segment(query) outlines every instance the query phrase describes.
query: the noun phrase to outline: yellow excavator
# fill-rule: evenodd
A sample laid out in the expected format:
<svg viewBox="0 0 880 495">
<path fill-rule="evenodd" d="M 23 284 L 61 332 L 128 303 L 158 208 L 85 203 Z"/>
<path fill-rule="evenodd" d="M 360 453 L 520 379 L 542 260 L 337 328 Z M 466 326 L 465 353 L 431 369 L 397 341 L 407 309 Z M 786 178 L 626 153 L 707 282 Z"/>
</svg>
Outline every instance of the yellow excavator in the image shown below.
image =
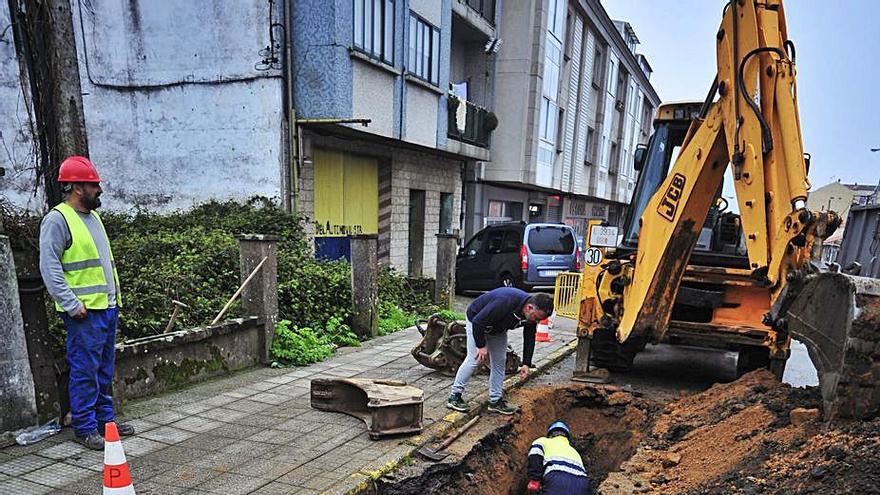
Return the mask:
<svg viewBox="0 0 880 495">
<path fill-rule="evenodd" d="M 610 371 L 624 371 L 632 366 L 635 355 L 648 344 L 667 342 L 738 350 L 738 374 L 765 366 L 781 379 L 793 336 L 805 343 L 818 369 L 827 418 L 868 418 L 880 410 L 880 285 L 878 281 L 830 271 L 817 265 L 823 240 L 838 228 L 842 220 L 834 213 L 806 209 L 810 158 L 803 150 L 797 104 L 795 47 L 788 37 L 782 0 L 732 0 L 726 4 L 716 37 L 717 75 L 704 102 L 661 105 L 649 143 L 635 151 L 635 167 L 640 173 L 627 218 L 621 228 L 594 223 L 588 231 L 584 269 L 573 301 L 557 301 L 557 307 L 573 302 L 576 308 L 579 335 L 574 380 L 599 381 Z M 738 205 L 738 214 L 721 195 L 724 174 L 730 167 Z"/>
</svg>

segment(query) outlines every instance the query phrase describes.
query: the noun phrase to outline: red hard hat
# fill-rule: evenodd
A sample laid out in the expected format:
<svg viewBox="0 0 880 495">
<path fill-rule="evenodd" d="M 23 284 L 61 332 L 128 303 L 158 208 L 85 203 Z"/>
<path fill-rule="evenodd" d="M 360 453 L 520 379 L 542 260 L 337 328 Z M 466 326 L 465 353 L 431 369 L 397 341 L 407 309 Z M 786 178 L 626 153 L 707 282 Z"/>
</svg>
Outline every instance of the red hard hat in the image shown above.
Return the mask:
<svg viewBox="0 0 880 495">
<path fill-rule="evenodd" d="M 70 156 L 63 161 L 60 166 L 58 180 L 60 182 L 93 182 L 98 184 L 101 180 L 95 167 L 89 159 L 81 156 Z"/>
</svg>

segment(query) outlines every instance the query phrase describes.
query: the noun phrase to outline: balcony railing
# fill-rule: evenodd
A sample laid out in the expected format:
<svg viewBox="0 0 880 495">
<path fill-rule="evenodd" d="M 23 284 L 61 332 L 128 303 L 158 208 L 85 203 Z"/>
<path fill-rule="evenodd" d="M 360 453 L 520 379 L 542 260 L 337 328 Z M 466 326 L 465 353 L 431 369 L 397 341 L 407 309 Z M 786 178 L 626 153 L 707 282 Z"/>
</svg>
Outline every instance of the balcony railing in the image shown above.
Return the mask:
<svg viewBox="0 0 880 495">
<path fill-rule="evenodd" d="M 478 13 L 491 24 L 494 25 L 495 21 L 495 0 L 467 0 L 467 5 Z"/>
<path fill-rule="evenodd" d="M 448 127 L 448 136 L 460 141 L 482 147 L 488 147 L 490 134 L 497 125 L 497 117 L 491 112 L 470 102 L 449 96 Z"/>
</svg>

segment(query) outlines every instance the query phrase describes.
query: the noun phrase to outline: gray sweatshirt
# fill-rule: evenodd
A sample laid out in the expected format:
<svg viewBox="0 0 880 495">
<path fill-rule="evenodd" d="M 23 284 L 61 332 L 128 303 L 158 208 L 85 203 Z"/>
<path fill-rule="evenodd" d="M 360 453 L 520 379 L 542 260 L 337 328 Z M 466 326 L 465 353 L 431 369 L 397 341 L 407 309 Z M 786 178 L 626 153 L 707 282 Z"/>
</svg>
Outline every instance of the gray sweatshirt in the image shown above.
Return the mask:
<svg viewBox="0 0 880 495">
<path fill-rule="evenodd" d="M 63 215 L 58 211 L 52 210 L 42 219 L 40 235 L 40 270 L 45 285 L 52 299 L 72 316 L 78 312 L 82 304 L 69 287 L 64 277 L 61 261 L 62 253 L 71 246 L 72 238 L 69 229 Z M 95 243 L 101 261 L 104 274 L 108 287 L 108 301 L 109 307 L 115 307 L 117 290 L 111 264 L 109 242 L 100 224 L 91 214 L 87 214 L 76 211 L 88 229 Z"/>
</svg>

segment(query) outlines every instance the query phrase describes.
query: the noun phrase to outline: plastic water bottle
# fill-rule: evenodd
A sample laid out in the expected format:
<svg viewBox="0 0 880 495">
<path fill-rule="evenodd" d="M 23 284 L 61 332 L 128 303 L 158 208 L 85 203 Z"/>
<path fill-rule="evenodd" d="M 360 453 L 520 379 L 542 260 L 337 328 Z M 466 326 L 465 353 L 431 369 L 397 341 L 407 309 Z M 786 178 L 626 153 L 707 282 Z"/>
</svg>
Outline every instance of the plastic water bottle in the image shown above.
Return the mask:
<svg viewBox="0 0 880 495">
<path fill-rule="evenodd" d="M 16 436 L 16 443 L 20 445 L 29 445 L 37 442 L 55 434 L 61 430 L 61 427 L 56 419 L 53 420 L 41 426 L 28 428 L 20 433 Z"/>
</svg>

